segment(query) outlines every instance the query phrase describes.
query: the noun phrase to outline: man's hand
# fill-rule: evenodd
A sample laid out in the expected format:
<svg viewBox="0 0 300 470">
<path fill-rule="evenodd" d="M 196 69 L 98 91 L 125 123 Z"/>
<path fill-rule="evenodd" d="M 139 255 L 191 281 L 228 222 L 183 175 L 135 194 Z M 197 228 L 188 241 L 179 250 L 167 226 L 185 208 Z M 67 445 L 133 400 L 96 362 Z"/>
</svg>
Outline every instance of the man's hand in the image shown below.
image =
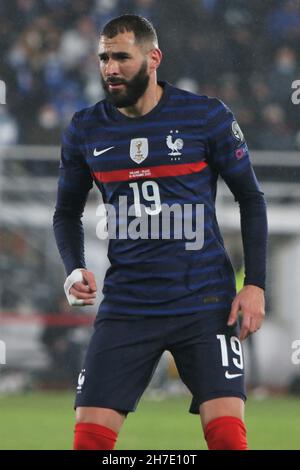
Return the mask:
<svg viewBox="0 0 300 470">
<path fill-rule="evenodd" d="M 261 327 L 265 313 L 265 308 L 264 291 L 260 287 L 253 285 L 247 285 L 242 288 L 233 301 L 231 310 L 227 324 L 230 326 L 234 324 L 237 320 L 239 311 L 241 311 L 243 317 L 240 335 L 240 340 L 246 339 L 249 334 L 256 332 Z"/>
<path fill-rule="evenodd" d="M 70 306 L 78 306 L 93 305 L 95 302 L 97 288 L 95 280 L 94 274 L 84 269 L 75 269 L 67 278 L 64 285 L 64 289 Z"/>
</svg>

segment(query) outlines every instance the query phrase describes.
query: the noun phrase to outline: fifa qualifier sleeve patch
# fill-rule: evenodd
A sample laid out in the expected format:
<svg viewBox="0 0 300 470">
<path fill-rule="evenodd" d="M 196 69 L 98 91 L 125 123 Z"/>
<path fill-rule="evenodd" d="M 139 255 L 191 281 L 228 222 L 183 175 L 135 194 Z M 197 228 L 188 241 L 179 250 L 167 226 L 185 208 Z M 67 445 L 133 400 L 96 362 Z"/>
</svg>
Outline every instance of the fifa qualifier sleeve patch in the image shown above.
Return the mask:
<svg viewBox="0 0 300 470">
<path fill-rule="evenodd" d="M 231 125 L 231 131 L 233 136 L 239 143 L 243 143 L 245 140 L 244 135 L 239 125 L 236 120 L 234 120 Z"/>
</svg>

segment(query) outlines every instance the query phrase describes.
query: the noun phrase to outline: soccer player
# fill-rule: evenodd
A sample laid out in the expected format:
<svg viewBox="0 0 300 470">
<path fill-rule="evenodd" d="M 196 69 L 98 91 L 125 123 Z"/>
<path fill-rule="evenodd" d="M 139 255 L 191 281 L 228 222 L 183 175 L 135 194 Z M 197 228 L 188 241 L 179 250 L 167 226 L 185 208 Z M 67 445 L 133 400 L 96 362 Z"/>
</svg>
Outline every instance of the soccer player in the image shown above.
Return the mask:
<svg viewBox="0 0 300 470">
<path fill-rule="evenodd" d="M 193 395 L 190 413 L 200 414 L 205 437 L 209 449 L 247 449 L 246 431 L 243 418 L 245 397 L 243 356 L 240 341 L 259 329 L 263 321 L 267 227 L 265 202 L 252 168 L 243 134 L 229 108 L 218 99 L 193 94 L 157 80 L 157 70 L 162 59 L 155 30 L 149 20 L 135 15 L 124 15 L 108 22 L 100 35 L 99 53 L 101 78 L 106 98 L 93 106 L 75 113 L 63 139 L 57 202 L 54 218 L 54 229 L 58 247 L 67 272 L 65 291 L 71 305 L 94 305 L 97 287 L 94 274 L 85 267 L 84 243 L 81 219 L 88 193 L 94 182 L 101 191 L 104 203 L 116 209 L 117 235 L 110 238 L 108 256 L 111 264 L 106 274 L 101 302 L 83 367 L 78 379 L 74 449 L 113 449 L 120 429 L 128 413 L 134 411 L 164 350 L 168 350 L 173 354 L 180 376 Z M 244 286 L 236 296 L 234 273 L 218 227 L 215 211 L 216 186 L 218 175 L 222 177 L 239 203 L 245 267 Z M 146 236 L 151 228 L 137 237 L 135 229 L 145 216 L 159 222 L 165 206 L 181 208 L 192 206 L 192 210 L 182 213 L 183 226 L 191 217 L 197 222 L 197 208 L 204 207 L 203 222 L 203 242 L 188 248 L 186 232 L 178 238 L 179 229 L 172 228 L 169 239 L 160 227 L 152 238 Z M 241 330 L 238 325 L 238 313 L 242 315 Z M 124 215 L 124 203 L 128 210 L 128 219 Z"/>
</svg>

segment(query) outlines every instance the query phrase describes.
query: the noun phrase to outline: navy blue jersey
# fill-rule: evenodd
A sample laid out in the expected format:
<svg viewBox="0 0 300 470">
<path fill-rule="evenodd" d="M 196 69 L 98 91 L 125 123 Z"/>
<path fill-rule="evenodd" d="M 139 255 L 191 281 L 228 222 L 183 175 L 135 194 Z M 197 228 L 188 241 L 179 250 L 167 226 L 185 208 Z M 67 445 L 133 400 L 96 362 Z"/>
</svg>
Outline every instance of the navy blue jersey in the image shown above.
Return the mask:
<svg viewBox="0 0 300 470">
<path fill-rule="evenodd" d="M 163 88 L 163 95 L 159 103 L 146 115 L 136 118 L 128 118 L 106 100 L 75 114 L 63 138 L 57 206 L 54 218 L 54 228 L 58 246 L 68 274 L 77 267 L 85 267 L 83 244 L 83 233 L 80 220 L 88 193 L 94 182 L 101 191 L 104 202 L 113 206 L 118 214 L 121 195 L 134 210 L 126 222 L 130 223 L 139 216 L 139 205 L 144 206 L 151 220 L 159 213 L 161 205 L 193 205 L 192 215 L 197 204 L 204 208 L 204 243 L 197 249 L 186 249 L 187 238 L 183 235 L 179 240 L 172 229 L 170 239 L 163 239 L 161 229 L 155 238 L 112 238 L 109 243 L 108 255 L 111 265 L 106 273 L 103 289 L 104 297 L 99 309 L 102 314 L 169 315 L 194 313 L 222 309 L 230 304 L 235 294 L 235 282 L 233 269 L 223 243 L 215 213 L 216 188 L 218 176 L 222 176 L 240 205 L 242 234 L 245 254 L 246 284 L 253 284 L 264 288 L 266 247 L 266 212 L 263 194 L 260 190 L 249 159 L 248 149 L 241 131 L 231 111 L 219 99 L 200 96 L 178 89 L 165 82 L 159 82 Z"/>
</svg>

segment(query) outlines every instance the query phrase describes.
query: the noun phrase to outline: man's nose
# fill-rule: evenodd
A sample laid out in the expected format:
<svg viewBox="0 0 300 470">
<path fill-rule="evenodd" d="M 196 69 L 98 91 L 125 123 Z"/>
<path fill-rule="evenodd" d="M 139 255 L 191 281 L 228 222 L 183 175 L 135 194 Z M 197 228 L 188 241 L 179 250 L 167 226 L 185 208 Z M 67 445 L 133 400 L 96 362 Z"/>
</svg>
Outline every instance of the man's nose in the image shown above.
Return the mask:
<svg viewBox="0 0 300 470">
<path fill-rule="evenodd" d="M 117 61 L 110 58 L 106 64 L 106 75 L 115 75 L 119 73 L 119 66 Z"/>
</svg>

